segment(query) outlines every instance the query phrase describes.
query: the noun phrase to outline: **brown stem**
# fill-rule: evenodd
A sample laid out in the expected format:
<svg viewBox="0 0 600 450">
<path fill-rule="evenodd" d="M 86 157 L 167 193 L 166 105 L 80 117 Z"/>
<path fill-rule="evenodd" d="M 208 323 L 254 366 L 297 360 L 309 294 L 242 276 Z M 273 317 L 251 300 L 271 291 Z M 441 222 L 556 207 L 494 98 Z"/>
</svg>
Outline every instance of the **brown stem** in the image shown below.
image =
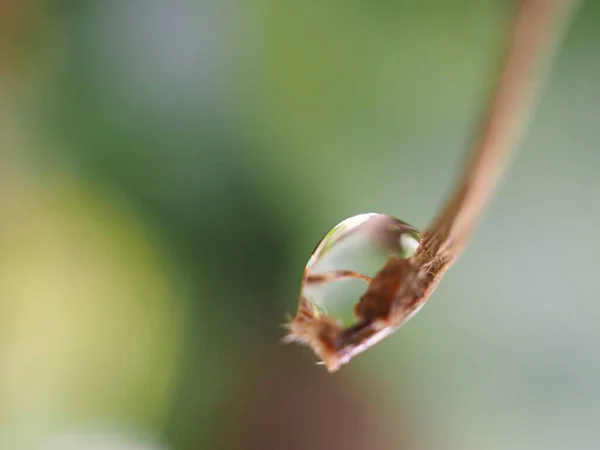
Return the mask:
<svg viewBox="0 0 600 450">
<path fill-rule="evenodd" d="M 450 263 L 459 256 L 476 226 L 486 203 L 490 198 L 509 161 L 511 153 L 524 131 L 534 98 L 541 84 L 541 73 L 551 51 L 557 47 L 552 43 L 561 35 L 559 27 L 566 24 L 566 18 L 576 2 L 572 0 L 519 0 L 517 4 L 517 11 L 503 66 L 498 78 L 496 88 L 473 146 L 471 155 L 454 193 L 425 235 L 424 244 L 429 253 Z"/>
<path fill-rule="evenodd" d="M 290 323 L 287 341 L 294 340 L 308 344 L 324 361 L 329 371 L 334 371 L 353 357 L 383 339 L 410 318 L 427 300 L 451 264 L 458 258 L 475 228 L 485 206 L 509 162 L 511 152 L 522 134 L 540 81 L 544 62 L 549 62 L 549 52 L 557 47 L 553 43 L 562 35 L 561 30 L 576 5 L 577 0 L 519 0 L 504 63 L 494 92 L 473 146 L 471 154 L 455 191 L 423 237 L 419 251 L 411 259 L 390 258 L 372 280 L 367 290 L 356 305 L 357 325 L 343 330 L 332 318 L 315 313 L 305 299 L 301 298 L 298 316 Z"/>
</svg>

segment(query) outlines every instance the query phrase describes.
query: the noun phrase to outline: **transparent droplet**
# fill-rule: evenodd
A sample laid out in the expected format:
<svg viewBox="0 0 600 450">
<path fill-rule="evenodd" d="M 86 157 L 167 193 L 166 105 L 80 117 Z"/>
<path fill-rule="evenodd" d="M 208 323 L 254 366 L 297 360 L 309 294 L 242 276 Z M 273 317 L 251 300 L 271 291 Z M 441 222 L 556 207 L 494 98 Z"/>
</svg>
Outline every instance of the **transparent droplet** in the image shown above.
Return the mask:
<svg viewBox="0 0 600 450">
<path fill-rule="evenodd" d="M 337 320 L 343 326 L 353 325 L 356 321 L 353 310 L 355 305 L 366 290 L 371 278 L 377 274 L 391 256 L 409 258 L 414 255 L 420 244 L 420 236 L 417 230 L 403 221 L 387 215 L 372 213 L 368 213 L 351 217 L 336 225 L 320 242 L 307 263 L 301 293 L 313 306 L 316 310 Z"/>
</svg>

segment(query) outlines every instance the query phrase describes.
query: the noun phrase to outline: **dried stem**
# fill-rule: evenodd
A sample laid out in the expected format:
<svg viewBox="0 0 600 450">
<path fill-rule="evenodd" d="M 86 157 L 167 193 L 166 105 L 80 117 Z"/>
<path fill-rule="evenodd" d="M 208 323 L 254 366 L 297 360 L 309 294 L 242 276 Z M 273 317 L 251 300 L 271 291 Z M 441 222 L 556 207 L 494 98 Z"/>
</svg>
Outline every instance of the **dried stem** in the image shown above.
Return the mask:
<svg viewBox="0 0 600 450">
<path fill-rule="evenodd" d="M 511 154 L 523 132 L 537 89 L 541 84 L 541 75 L 552 51 L 577 2 L 573 0 L 519 0 L 503 66 L 492 98 L 477 136 L 469 159 L 455 191 L 423 237 L 420 249 L 415 256 L 409 259 L 391 258 L 375 277 L 355 308 L 358 325 L 342 330 L 329 318 L 315 314 L 305 300 L 301 298 L 297 317 L 291 322 L 288 339 L 308 343 L 323 360 L 329 371 L 334 371 L 353 357 L 387 336 L 405 322 L 426 302 L 445 272 L 462 252 L 509 161 Z"/>
<path fill-rule="evenodd" d="M 493 96 L 473 147 L 471 156 L 454 194 L 447 203 L 442 212 L 429 229 L 425 243 L 428 251 L 451 263 L 461 253 L 479 218 L 485 205 L 507 165 L 510 154 L 524 130 L 534 97 L 541 84 L 541 74 L 550 51 L 557 47 L 553 43 L 561 34 L 560 26 L 564 26 L 575 1 L 571 0 L 520 0 L 503 67 Z"/>
</svg>

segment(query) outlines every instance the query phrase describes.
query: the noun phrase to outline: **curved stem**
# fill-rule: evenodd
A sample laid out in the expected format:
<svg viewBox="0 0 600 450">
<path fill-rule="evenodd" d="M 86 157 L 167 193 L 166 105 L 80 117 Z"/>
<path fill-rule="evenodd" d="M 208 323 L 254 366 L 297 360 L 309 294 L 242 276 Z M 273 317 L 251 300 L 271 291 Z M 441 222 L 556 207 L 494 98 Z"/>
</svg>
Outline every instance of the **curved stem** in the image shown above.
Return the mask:
<svg viewBox="0 0 600 450">
<path fill-rule="evenodd" d="M 539 88 L 545 62 L 549 62 L 549 53 L 556 48 L 555 42 L 562 36 L 561 32 L 576 4 L 577 0 L 518 0 L 516 14 L 503 66 L 493 95 L 473 145 L 470 157 L 454 192 L 424 235 L 418 252 L 410 260 L 391 257 L 373 279 L 355 307 L 358 324 L 344 329 L 332 319 L 313 311 L 307 301 L 301 297 L 297 316 L 289 325 L 287 341 L 296 341 L 307 344 L 322 358 L 328 370 L 332 373 L 355 356 L 383 339 L 409 319 L 424 304 L 435 289 L 445 272 L 462 252 L 509 161 L 511 153 L 523 132 L 536 92 Z"/>
<path fill-rule="evenodd" d="M 438 216 L 424 234 L 420 250 L 410 262 L 410 268 L 403 284 L 394 297 L 388 322 L 396 328 L 406 321 L 424 304 L 435 289 L 446 271 L 461 254 L 476 226 L 485 207 L 508 164 L 512 151 L 523 133 L 535 95 L 541 86 L 545 65 L 550 62 L 550 53 L 557 48 L 556 42 L 563 36 L 563 31 L 578 2 L 574 0 L 518 0 L 517 10 L 504 62 L 490 103 L 473 145 L 470 157 L 454 192 Z M 374 279 L 364 297 L 381 295 L 375 292 L 380 284 L 379 275 L 382 283 L 396 271 L 399 277 L 407 271 L 399 262 L 391 261 Z"/>
<path fill-rule="evenodd" d="M 471 155 L 454 193 L 425 235 L 424 244 L 425 249 L 448 264 L 452 263 L 462 252 L 499 180 L 507 166 L 512 152 L 522 135 L 536 94 L 541 85 L 541 76 L 549 59 L 549 53 L 557 47 L 554 43 L 562 34 L 560 28 L 564 27 L 576 1 L 572 0 L 520 0 L 502 70 L 499 75 L 496 88 L 473 146 Z"/>
</svg>

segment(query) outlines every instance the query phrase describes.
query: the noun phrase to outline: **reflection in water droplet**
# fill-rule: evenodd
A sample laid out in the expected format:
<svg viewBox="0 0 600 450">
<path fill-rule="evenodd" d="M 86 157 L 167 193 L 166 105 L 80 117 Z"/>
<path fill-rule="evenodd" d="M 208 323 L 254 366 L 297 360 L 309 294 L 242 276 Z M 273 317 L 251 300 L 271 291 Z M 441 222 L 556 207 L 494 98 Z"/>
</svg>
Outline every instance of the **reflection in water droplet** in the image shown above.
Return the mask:
<svg viewBox="0 0 600 450">
<path fill-rule="evenodd" d="M 348 218 L 333 228 L 320 242 L 306 265 L 301 293 L 313 306 L 317 311 L 326 314 L 339 321 L 342 326 L 349 326 L 357 322 L 353 312 L 354 306 L 365 291 L 371 278 L 376 275 L 390 257 L 409 258 L 414 255 L 420 244 L 420 235 L 416 229 L 398 219 L 383 214 L 367 213 Z"/>
</svg>

